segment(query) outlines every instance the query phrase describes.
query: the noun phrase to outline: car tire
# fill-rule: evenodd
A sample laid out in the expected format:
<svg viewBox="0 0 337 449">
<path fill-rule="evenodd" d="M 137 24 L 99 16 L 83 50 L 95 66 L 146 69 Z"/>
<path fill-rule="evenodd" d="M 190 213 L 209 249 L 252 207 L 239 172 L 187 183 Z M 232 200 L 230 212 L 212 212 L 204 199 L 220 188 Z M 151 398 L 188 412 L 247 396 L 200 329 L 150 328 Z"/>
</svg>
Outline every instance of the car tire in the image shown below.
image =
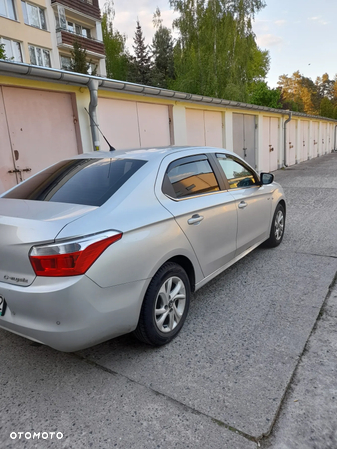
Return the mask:
<svg viewBox="0 0 337 449">
<path fill-rule="evenodd" d="M 185 321 L 189 308 L 191 292 L 189 279 L 184 269 L 178 264 L 171 262 L 167 262 L 159 269 L 152 279 L 145 295 L 140 314 L 139 322 L 133 334 L 141 341 L 154 346 L 160 346 L 169 343 L 180 331 Z"/>
<path fill-rule="evenodd" d="M 270 234 L 269 238 L 265 241 L 264 245 L 270 248 L 277 247 L 282 241 L 284 235 L 285 225 L 285 210 L 283 205 L 279 203 L 275 211 L 272 222 Z"/>
</svg>

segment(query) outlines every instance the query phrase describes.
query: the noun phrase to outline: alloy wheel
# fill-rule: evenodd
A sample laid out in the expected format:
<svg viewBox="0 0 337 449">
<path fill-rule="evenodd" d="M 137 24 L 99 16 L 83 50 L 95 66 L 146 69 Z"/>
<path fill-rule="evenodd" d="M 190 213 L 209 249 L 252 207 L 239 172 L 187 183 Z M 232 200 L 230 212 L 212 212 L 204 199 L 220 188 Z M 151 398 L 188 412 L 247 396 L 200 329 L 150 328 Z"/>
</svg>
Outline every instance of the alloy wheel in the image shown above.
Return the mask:
<svg viewBox="0 0 337 449">
<path fill-rule="evenodd" d="M 186 302 L 186 290 L 183 280 L 176 276 L 171 276 L 162 285 L 158 293 L 155 304 L 155 323 L 159 331 L 165 333 L 172 332 L 179 323 L 184 313 Z"/>
</svg>

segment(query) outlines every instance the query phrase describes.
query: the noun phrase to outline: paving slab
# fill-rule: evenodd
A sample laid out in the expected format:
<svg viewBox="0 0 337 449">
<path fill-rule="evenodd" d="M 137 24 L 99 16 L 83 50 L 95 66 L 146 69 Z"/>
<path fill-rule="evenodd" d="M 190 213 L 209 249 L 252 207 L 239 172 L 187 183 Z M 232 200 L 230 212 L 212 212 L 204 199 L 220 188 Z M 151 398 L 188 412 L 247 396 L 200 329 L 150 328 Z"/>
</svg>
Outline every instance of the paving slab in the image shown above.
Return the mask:
<svg viewBox="0 0 337 449">
<path fill-rule="evenodd" d="M 287 395 L 278 420 L 271 436 L 267 441 L 261 443 L 264 449 L 337 449 L 337 386 L 336 382 L 337 364 L 337 287 L 335 286 L 324 308 L 313 333 L 310 338 Z"/>
<path fill-rule="evenodd" d="M 122 337 L 80 352 L 81 356 L 178 401 L 204 414 L 212 417 L 257 439 L 270 431 L 288 384 L 311 331 L 328 290 L 329 285 L 337 269 L 337 259 L 293 253 L 290 258 L 287 253 L 279 249 L 269 250 L 258 249 L 195 294 L 191 307 L 188 320 L 181 333 L 170 345 L 160 348 L 146 348 L 129 337 Z"/>
<path fill-rule="evenodd" d="M 1 330 L 0 335 L 0 353 L 1 367 L 0 374 L 1 390 L 0 413 L 0 449 L 28 448 L 52 448 L 77 449 L 81 448 L 108 449 L 112 448 L 125 449 L 155 449 L 159 448 L 196 449 L 252 449 L 256 448 L 256 443 L 250 441 L 209 418 L 194 411 L 122 376 L 112 374 L 87 363 L 72 354 L 63 354 L 46 347 L 33 344 L 25 339 Z M 50 438 L 50 432 L 62 432 L 63 438 L 58 439 L 54 434 Z M 19 440 L 19 432 L 28 432 L 27 439 L 22 436 Z M 35 433 L 41 433 L 40 439 L 29 437 Z M 42 432 L 49 434 L 49 439 L 42 439 Z"/>
</svg>

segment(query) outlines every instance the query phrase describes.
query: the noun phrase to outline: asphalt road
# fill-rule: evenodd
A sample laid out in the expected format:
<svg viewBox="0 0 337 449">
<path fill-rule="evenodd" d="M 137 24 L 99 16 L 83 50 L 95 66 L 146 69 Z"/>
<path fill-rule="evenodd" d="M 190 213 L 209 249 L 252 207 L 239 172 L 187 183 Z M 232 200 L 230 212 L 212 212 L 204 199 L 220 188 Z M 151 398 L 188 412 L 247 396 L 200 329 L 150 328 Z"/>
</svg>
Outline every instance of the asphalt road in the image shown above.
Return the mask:
<svg viewBox="0 0 337 449">
<path fill-rule="evenodd" d="M 335 381 L 337 340 L 336 323 L 337 289 L 331 289 L 337 270 L 337 154 L 330 154 L 275 173 L 276 179 L 284 186 L 288 202 L 286 235 L 281 246 L 271 250 L 259 248 L 195 294 L 191 306 L 188 319 L 180 335 L 169 345 L 158 349 L 144 346 L 128 335 L 77 353 L 63 354 L 0 329 L 0 448 L 101 448 L 146 449 L 165 448 L 250 449 L 258 446 L 275 449 L 336 449 L 337 390 Z"/>
</svg>

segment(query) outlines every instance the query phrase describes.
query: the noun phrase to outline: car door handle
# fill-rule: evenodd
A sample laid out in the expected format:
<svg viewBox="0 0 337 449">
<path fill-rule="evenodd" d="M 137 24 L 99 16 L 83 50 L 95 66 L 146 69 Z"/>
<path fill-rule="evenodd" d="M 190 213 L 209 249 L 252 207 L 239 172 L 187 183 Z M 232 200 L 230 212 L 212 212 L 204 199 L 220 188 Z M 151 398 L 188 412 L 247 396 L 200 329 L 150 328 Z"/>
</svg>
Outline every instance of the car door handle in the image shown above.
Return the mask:
<svg viewBox="0 0 337 449">
<path fill-rule="evenodd" d="M 204 218 L 203 216 L 196 214 L 194 215 L 188 220 L 188 224 L 191 225 L 195 225 L 200 223 Z"/>
<path fill-rule="evenodd" d="M 238 208 L 243 209 L 246 207 L 247 207 L 247 203 L 243 201 L 241 201 L 238 206 Z"/>
</svg>

